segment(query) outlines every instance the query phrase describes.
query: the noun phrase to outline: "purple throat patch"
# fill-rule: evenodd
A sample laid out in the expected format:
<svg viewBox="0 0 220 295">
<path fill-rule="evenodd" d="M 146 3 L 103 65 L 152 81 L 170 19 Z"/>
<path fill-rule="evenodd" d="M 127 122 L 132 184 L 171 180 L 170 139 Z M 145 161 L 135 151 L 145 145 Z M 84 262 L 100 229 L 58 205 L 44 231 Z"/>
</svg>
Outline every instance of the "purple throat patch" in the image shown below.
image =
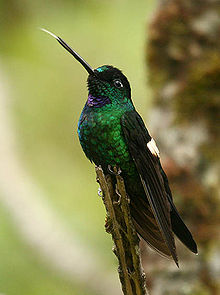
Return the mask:
<svg viewBox="0 0 220 295">
<path fill-rule="evenodd" d="M 107 104 L 110 104 L 111 102 L 109 98 L 107 97 L 95 97 L 90 94 L 89 94 L 87 102 L 87 105 L 90 107 L 101 107 Z"/>
</svg>

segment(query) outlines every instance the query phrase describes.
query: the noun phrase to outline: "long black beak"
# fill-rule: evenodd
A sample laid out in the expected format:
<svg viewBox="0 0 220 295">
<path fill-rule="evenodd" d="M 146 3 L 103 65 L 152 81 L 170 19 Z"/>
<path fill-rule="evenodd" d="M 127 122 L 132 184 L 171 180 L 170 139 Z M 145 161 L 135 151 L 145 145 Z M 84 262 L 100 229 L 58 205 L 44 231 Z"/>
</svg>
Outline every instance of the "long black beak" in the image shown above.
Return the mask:
<svg viewBox="0 0 220 295">
<path fill-rule="evenodd" d="M 73 55 L 76 60 L 79 61 L 89 74 L 90 74 L 94 75 L 94 71 L 90 65 L 75 51 L 61 38 L 57 36 L 49 31 L 43 28 L 41 28 L 41 30 L 49 34 L 57 40 L 71 55 Z"/>
</svg>

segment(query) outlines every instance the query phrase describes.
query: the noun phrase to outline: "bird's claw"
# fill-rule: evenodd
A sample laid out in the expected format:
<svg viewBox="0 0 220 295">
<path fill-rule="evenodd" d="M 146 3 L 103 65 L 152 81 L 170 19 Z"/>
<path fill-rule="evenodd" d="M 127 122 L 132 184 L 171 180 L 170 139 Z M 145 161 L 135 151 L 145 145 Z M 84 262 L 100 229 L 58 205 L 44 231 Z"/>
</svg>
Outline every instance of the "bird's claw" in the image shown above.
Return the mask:
<svg viewBox="0 0 220 295">
<path fill-rule="evenodd" d="M 120 167 L 118 168 L 119 167 L 114 167 L 113 170 L 111 165 L 108 165 L 108 169 L 109 173 L 116 176 L 120 175 L 122 171 L 121 171 Z"/>
<path fill-rule="evenodd" d="M 121 205 L 121 194 L 120 193 L 117 189 L 116 187 L 116 193 L 118 196 L 118 200 L 113 202 L 115 203 L 113 204 Z"/>
</svg>

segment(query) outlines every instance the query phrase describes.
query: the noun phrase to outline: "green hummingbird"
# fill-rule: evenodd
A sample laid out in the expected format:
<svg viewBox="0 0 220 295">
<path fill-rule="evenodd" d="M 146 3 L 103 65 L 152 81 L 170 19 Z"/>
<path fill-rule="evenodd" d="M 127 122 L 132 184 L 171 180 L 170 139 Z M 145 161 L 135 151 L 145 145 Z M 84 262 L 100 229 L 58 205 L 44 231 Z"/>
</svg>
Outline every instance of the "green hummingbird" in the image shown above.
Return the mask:
<svg viewBox="0 0 220 295">
<path fill-rule="evenodd" d="M 47 30 L 42 29 L 51 35 L 70 53 L 79 61 L 89 74 L 87 82 L 88 86 L 88 98 L 82 111 L 78 124 L 78 134 L 81 146 L 87 158 L 97 166 L 101 165 L 105 174 L 112 173 L 111 167 L 120 167 L 122 176 L 124 180 L 127 193 L 130 199 L 130 205 L 131 213 L 135 227 L 138 233 L 148 244 L 151 247 L 163 255 L 168 257 L 172 257 L 178 267 L 178 259 L 175 246 L 174 233 L 183 244 L 189 248 L 192 252 L 197 253 L 197 246 L 189 230 L 180 216 L 174 204 L 167 177 L 161 165 L 159 152 L 154 140 L 150 135 L 141 117 L 136 110 L 131 98 L 131 90 L 130 85 L 125 75 L 118 69 L 109 65 L 104 65 L 94 69 L 62 39 Z"/>
</svg>

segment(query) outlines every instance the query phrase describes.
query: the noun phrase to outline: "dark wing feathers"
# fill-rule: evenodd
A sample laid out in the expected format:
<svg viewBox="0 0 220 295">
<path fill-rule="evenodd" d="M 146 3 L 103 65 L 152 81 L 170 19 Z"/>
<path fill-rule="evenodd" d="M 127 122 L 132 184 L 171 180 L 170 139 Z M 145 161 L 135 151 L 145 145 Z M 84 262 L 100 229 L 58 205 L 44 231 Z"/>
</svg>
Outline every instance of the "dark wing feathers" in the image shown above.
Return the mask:
<svg viewBox="0 0 220 295">
<path fill-rule="evenodd" d="M 172 256 L 178 266 L 178 262 L 173 234 L 173 231 L 177 236 L 192 252 L 197 253 L 197 247 L 190 232 L 182 220 L 173 202 L 171 193 L 166 175 L 163 170 L 158 156 L 152 153 L 147 144 L 152 140 L 146 128 L 142 119 L 136 111 L 129 111 L 122 116 L 121 123 L 122 127 L 127 144 L 140 176 L 142 183 L 148 202 L 141 196 L 136 197 L 135 200 L 131 198 L 131 211 L 137 231 L 145 239 L 148 244 L 159 252 L 166 256 Z"/>
<path fill-rule="evenodd" d="M 197 246 L 193 238 L 191 233 L 183 221 L 176 208 L 173 202 L 172 198 L 172 194 L 170 190 L 167 177 L 164 171 L 163 170 L 161 165 L 160 164 L 160 169 L 163 180 L 167 194 L 167 197 L 171 207 L 171 219 L 172 229 L 180 241 L 194 253 L 198 254 Z"/>
<path fill-rule="evenodd" d="M 146 200 L 143 200 L 142 204 L 138 201 L 142 201 L 140 197 L 139 199 L 132 203 L 131 201 L 131 214 L 132 214 L 135 226 L 138 232 L 142 237 L 149 245 L 150 247 L 154 249 L 162 255 L 167 257 L 170 258 L 170 252 L 166 244 L 155 219 L 149 204 L 147 204 Z"/>
<path fill-rule="evenodd" d="M 148 150 L 147 144 L 151 139 L 151 138 L 141 118 L 136 111 L 132 111 L 124 114 L 121 122 L 124 134 L 131 154 L 138 170 L 146 195 L 163 238 L 169 251 L 163 251 L 160 246 L 158 250 L 163 252 L 166 255 L 172 256 L 178 266 L 178 262 L 175 245 L 171 224 L 170 213 L 170 206 L 164 186 L 162 176 L 160 172 L 159 159 Z M 138 229 L 144 231 L 146 236 L 150 234 L 143 226 L 143 224 L 138 222 Z M 157 248 L 156 244 L 149 241 L 147 236 L 147 241 L 155 248 Z M 153 238 L 153 234 L 151 234 L 151 241 Z M 140 215 L 138 219 L 140 221 Z M 143 234 L 139 233 L 143 236 Z"/>
<path fill-rule="evenodd" d="M 192 236 L 192 235 L 185 224 L 184 223 L 177 210 L 171 198 L 169 197 L 168 196 L 171 207 L 171 220 L 172 228 L 174 232 L 181 242 L 194 253 L 197 254 L 198 254 L 197 246 Z"/>
</svg>

